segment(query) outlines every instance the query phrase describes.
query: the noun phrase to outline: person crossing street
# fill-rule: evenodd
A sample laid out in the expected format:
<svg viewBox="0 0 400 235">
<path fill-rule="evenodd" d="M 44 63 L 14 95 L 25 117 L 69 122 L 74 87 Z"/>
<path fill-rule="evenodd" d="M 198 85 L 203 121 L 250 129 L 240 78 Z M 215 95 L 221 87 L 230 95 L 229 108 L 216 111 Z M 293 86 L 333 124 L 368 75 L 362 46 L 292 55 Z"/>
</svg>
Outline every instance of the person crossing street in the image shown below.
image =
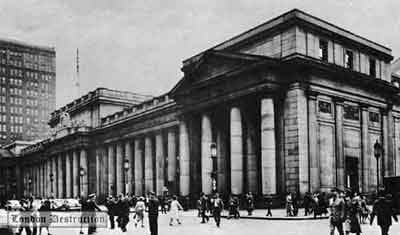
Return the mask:
<svg viewBox="0 0 400 235">
<path fill-rule="evenodd" d="M 148 214 L 150 231 L 151 235 L 158 235 L 158 222 L 159 206 L 160 204 L 154 192 L 150 192 L 150 196 L 148 204 Z"/>
<path fill-rule="evenodd" d="M 212 207 L 214 219 L 217 226 L 218 227 L 220 227 L 221 215 L 221 213 L 223 209 L 224 205 L 222 199 L 220 198 L 218 193 L 216 193 L 214 198 L 212 202 Z"/>
</svg>

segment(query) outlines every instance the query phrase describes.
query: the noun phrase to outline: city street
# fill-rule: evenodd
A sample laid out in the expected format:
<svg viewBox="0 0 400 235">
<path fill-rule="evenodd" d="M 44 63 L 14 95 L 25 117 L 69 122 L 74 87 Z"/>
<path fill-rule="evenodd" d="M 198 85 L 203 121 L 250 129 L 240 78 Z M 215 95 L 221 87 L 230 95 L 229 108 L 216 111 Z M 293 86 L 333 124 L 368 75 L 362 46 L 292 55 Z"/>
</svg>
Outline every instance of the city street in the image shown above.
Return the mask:
<svg viewBox="0 0 400 235">
<path fill-rule="evenodd" d="M 200 224 L 200 219 L 193 215 L 194 211 L 186 212 L 182 215 L 182 225 L 169 226 L 169 217 L 165 215 L 160 215 L 159 222 L 159 235 L 166 235 L 180 234 L 191 235 L 209 235 L 213 234 L 224 235 L 241 234 L 256 235 L 260 234 L 289 235 L 316 235 L 329 234 L 328 219 L 320 220 L 296 221 L 277 220 L 279 221 L 240 219 L 242 220 L 232 220 L 222 219 L 221 225 L 220 229 L 216 227 L 214 221 L 212 220 L 207 224 Z M 128 233 L 122 233 L 118 228 L 113 231 L 108 229 L 99 229 L 97 234 L 101 235 L 112 234 L 128 234 L 149 235 L 147 219 L 145 221 L 145 228 L 140 228 L 142 227 L 135 228 L 131 218 L 128 228 Z M 61 229 L 55 228 L 50 232 L 55 235 L 64 235 L 79 234 L 79 228 Z M 375 224 L 372 226 L 366 225 L 362 225 L 362 234 L 367 235 L 376 235 L 381 233 L 379 229 Z M 395 223 L 392 227 L 390 234 L 400 234 L 400 224 Z M 43 235 L 47 235 L 44 231 Z M 85 228 L 85 234 L 87 232 Z"/>
</svg>

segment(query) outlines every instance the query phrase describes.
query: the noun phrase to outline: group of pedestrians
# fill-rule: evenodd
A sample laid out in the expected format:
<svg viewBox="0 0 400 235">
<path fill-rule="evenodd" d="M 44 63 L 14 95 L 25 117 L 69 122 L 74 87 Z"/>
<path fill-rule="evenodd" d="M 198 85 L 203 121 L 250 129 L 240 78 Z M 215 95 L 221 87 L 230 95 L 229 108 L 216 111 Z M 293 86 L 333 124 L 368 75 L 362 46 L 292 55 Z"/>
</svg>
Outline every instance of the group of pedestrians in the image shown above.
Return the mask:
<svg viewBox="0 0 400 235">
<path fill-rule="evenodd" d="M 366 205 L 365 198 L 361 197 L 356 193 L 352 193 L 350 190 L 345 192 L 334 190 L 330 199 L 329 205 L 330 209 L 330 216 L 329 220 L 330 228 L 330 234 L 333 235 L 336 229 L 340 235 L 346 234 L 356 234 L 358 235 L 362 233 L 360 224 L 365 221 L 365 214 L 368 209 Z M 377 224 L 380 226 L 382 235 L 388 235 L 389 228 L 392 224 L 392 217 L 397 222 L 397 218 L 393 210 L 392 197 L 390 194 L 385 194 L 383 190 L 378 192 L 378 196 L 373 205 L 373 208 L 370 217 L 370 225 L 372 225 L 375 217 L 377 217 Z"/>
</svg>

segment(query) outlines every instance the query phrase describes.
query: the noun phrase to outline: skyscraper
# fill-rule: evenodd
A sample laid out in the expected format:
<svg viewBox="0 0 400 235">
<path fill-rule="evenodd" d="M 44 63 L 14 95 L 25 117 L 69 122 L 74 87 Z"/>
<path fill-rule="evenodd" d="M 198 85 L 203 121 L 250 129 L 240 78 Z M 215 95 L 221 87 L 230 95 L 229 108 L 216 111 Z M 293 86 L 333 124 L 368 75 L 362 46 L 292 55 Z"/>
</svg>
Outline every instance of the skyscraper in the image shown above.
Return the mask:
<svg viewBox="0 0 400 235">
<path fill-rule="evenodd" d="M 16 140 L 31 140 L 40 139 L 47 135 L 49 129 L 47 124 L 50 112 L 55 109 L 56 62 L 55 64 L 56 53 L 54 47 L 48 47 L 32 45 L 17 41 L 0 39 L 0 144 L 6 144 Z"/>
</svg>

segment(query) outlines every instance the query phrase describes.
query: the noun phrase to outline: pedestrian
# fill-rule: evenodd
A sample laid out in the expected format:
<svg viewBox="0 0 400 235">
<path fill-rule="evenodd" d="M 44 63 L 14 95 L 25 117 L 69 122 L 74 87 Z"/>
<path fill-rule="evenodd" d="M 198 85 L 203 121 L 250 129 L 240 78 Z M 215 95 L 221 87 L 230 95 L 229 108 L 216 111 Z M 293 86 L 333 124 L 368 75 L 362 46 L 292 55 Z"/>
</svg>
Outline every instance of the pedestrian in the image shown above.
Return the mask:
<svg viewBox="0 0 400 235">
<path fill-rule="evenodd" d="M 94 218 L 95 216 L 95 211 L 101 211 L 101 210 L 98 206 L 95 201 L 96 199 L 96 195 L 94 194 L 90 194 L 86 203 L 86 208 L 87 214 L 89 217 L 90 218 Z M 88 235 L 96 233 L 96 222 L 93 222 L 91 219 L 88 223 Z"/>
<path fill-rule="evenodd" d="M 182 205 L 178 202 L 177 198 L 178 197 L 174 195 L 172 198 L 172 200 L 170 206 L 169 215 L 170 213 L 170 220 L 169 225 L 172 226 L 173 224 L 173 220 L 175 219 L 180 226 L 181 223 L 179 219 L 179 211 L 183 210 L 183 209 Z"/>
<path fill-rule="evenodd" d="M 129 199 L 125 197 L 124 198 L 122 194 L 119 194 L 119 199 L 117 203 L 118 215 L 117 222 L 118 220 L 118 225 L 121 229 L 122 232 L 126 232 L 127 230 L 127 228 L 126 227 L 129 221 L 129 217 L 130 209 Z"/>
<path fill-rule="evenodd" d="M 200 197 L 197 201 L 197 205 L 196 203 L 197 207 L 198 212 L 197 217 L 201 217 L 201 199 Z"/>
<path fill-rule="evenodd" d="M 167 202 L 166 195 L 163 195 L 159 197 L 160 205 L 161 209 L 161 213 L 163 214 L 167 214 Z"/>
<path fill-rule="evenodd" d="M 330 235 L 334 235 L 335 227 L 338 231 L 340 235 L 344 235 L 343 228 L 343 222 L 345 214 L 344 213 L 345 207 L 343 199 L 339 196 L 337 191 L 335 189 L 332 194 L 332 199 L 330 204 L 331 212 L 329 220 L 330 230 Z"/>
<path fill-rule="evenodd" d="M 230 195 L 228 202 L 228 214 L 227 219 L 229 219 L 235 216 L 235 209 L 236 211 L 235 201 L 232 195 Z"/>
<path fill-rule="evenodd" d="M 361 196 L 360 207 L 361 207 L 360 218 L 362 224 L 365 224 L 368 217 L 369 217 L 370 211 L 368 207 L 367 208 L 367 204 L 366 197 L 365 196 Z"/>
<path fill-rule="evenodd" d="M 251 216 L 254 209 L 254 198 L 251 192 L 250 192 L 246 194 L 246 200 L 248 215 Z"/>
<path fill-rule="evenodd" d="M 389 193 L 384 197 L 383 198 L 384 193 L 382 189 L 378 194 L 378 198 L 374 203 L 372 212 L 371 216 L 370 225 L 372 225 L 375 215 L 377 218 L 377 224 L 380 226 L 382 235 L 388 235 L 389 230 L 391 225 L 392 225 L 392 217 L 398 223 L 398 219 L 393 210 L 392 203 L 392 197 Z"/>
<path fill-rule="evenodd" d="M 213 214 L 214 219 L 217 226 L 218 227 L 220 227 L 221 216 L 221 212 L 222 212 L 224 206 L 223 202 L 218 193 L 216 193 L 212 202 L 212 206 Z"/>
<path fill-rule="evenodd" d="M 110 229 L 114 229 L 115 227 L 115 219 L 114 217 L 116 213 L 116 202 L 112 195 L 109 195 L 106 200 L 106 201 L 105 205 L 107 209 L 107 213 L 109 217 L 110 225 Z"/>
<path fill-rule="evenodd" d="M 272 211 L 271 213 L 272 205 L 272 198 L 269 194 L 266 198 L 266 203 L 267 213 L 266 215 L 267 217 L 270 216 L 272 217 Z"/>
<path fill-rule="evenodd" d="M 45 200 L 39 209 L 39 215 L 41 219 L 41 222 L 39 230 L 39 234 L 42 234 L 42 229 L 45 228 L 46 228 L 47 232 L 48 235 L 51 235 L 49 229 L 49 228 L 51 221 L 51 207 L 50 200 L 48 199 L 46 200 Z M 42 221 L 43 217 L 46 220 Z"/>
<path fill-rule="evenodd" d="M 148 204 L 148 214 L 150 231 L 151 235 L 158 235 L 158 218 L 159 202 L 154 192 L 150 192 L 150 196 Z"/>
<path fill-rule="evenodd" d="M 293 216 L 293 205 L 292 196 L 290 192 L 288 192 L 286 196 L 286 215 L 287 217 L 292 216 Z"/>
<path fill-rule="evenodd" d="M 239 219 L 240 217 L 240 213 L 239 211 L 240 203 L 239 199 L 236 195 L 234 198 L 234 217 L 235 219 Z"/>
<path fill-rule="evenodd" d="M 298 198 L 297 193 L 293 193 L 292 196 L 293 213 L 293 216 L 297 216 L 298 214 L 298 208 L 299 210 L 298 205 L 299 207 L 298 202 Z"/>
<path fill-rule="evenodd" d="M 305 196 L 304 197 L 303 203 L 304 209 L 304 216 L 307 216 L 311 214 L 311 210 L 312 200 L 310 192 L 306 192 Z"/>
<path fill-rule="evenodd" d="M 28 201 L 24 200 L 26 199 L 21 199 L 19 203 L 20 203 L 21 207 L 20 208 L 20 214 L 25 216 L 29 211 L 30 210 L 30 206 L 28 205 Z M 27 235 L 31 235 L 32 233 L 29 223 L 24 222 L 23 224 L 22 222 L 18 230 L 17 235 L 21 235 L 22 231 L 25 230 L 25 234 Z"/>
<path fill-rule="evenodd" d="M 146 206 L 144 201 L 145 201 L 144 197 L 140 197 L 136 203 L 135 208 L 135 213 L 134 217 L 135 221 L 135 227 L 137 227 L 138 222 L 141 222 L 141 227 L 144 227 L 144 213 Z"/>
<path fill-rule="evenodd" d="M 200 197 L 201 203 L 201 215 L 202 219 L 201 223 L 205 223 L 209 221 L 209 218 L 207 214 L 208 208 L 208 200 L 207 196 L 203 193 L 201 193 L 201 199 Z"/>
</svg>

